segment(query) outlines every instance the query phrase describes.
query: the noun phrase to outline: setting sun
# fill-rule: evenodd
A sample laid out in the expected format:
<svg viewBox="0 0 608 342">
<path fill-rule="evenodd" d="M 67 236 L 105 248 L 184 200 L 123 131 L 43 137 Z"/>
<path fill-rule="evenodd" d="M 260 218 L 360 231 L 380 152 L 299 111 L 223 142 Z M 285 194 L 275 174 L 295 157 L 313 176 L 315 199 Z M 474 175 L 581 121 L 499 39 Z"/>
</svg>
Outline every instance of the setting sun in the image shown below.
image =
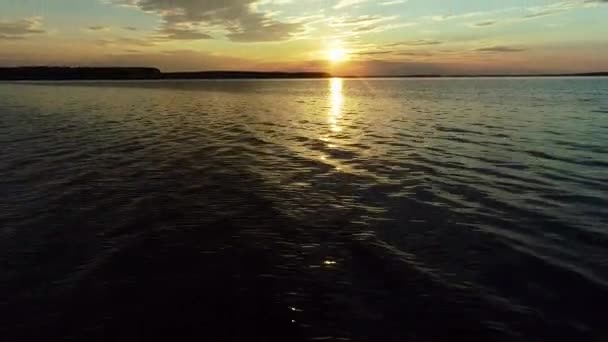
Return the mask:
<svg viewBox="0 0 608 342">
<path fill-rule="evenodd" d="M 327 55 L 328 59 L 330 62 L 335 63 L 342 62 L 346 60 L 348 56 L 348 54 L 346 50 L 341 48 L 334 48 L 327 51 Z"/>
</svg>

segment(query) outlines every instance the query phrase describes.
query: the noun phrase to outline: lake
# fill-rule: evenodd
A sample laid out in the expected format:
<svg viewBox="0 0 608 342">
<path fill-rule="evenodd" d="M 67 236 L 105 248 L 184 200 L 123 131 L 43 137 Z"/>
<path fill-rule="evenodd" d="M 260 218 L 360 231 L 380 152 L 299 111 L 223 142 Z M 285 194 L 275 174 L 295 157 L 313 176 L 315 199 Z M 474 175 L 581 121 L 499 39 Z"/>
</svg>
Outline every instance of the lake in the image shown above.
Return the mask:
<svg viewBox="0 0 608 342">
<path fill-rule="evenodd" d="M 0 333 L 12 340 L 79 339 L 133 340 L 187 336 L 220 341 L 350 341 L 556 341 L 607 341 L 608 331 L 605 320 L 608 303 L 608 78 L 334 79 L 319 80 L 269 80 L 0 83 L 0 311 L 5 313 Z"/>
</svg>

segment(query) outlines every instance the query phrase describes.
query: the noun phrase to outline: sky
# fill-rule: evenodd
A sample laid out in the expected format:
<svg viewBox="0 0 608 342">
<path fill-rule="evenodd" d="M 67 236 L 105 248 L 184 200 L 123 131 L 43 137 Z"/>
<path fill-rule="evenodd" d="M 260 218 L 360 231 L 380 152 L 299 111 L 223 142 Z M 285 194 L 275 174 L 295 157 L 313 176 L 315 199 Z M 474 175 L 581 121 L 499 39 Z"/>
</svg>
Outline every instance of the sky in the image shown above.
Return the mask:
<svg viewBox="0 0 608 342">
<path fill-rule="evenodd" d="M 0 66 L 35 65 L 104 66 L 153 66 L 165 71 L 222 70 L 324 71 L 339 75 L 542 73 L 608 71 L 608 0 L 278 0 L 0 0 Z"/>
</svg>

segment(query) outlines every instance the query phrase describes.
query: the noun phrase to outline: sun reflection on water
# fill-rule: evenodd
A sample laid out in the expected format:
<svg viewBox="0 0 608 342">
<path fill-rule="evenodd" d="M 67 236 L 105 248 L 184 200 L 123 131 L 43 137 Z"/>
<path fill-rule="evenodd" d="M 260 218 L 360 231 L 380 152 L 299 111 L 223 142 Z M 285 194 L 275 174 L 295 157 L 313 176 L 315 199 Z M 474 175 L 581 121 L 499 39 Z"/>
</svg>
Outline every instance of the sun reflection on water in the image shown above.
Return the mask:
<svg viewBox="0 0 608 342">
<path fill-rule="evenodd" d="M 344 101 L 343 90 L 343 80 L 340 78 L 331 78 L 330 81 L 330 96 L 331 106 L 329 116 L 329 122 L 331 126 L 331 130 L 334 132 L 339 132 L 343 129 L 339 125 L 339 120 L 342 115 L 342 109 Z"/>
<path fill-rule="evenodd" d="M 322 154 L 319 158 L 323 163 L 334 166 L 337 171 L 343 172 L 348 170 L 349 168 L 341 164 L 339 158 L 336 158 L 334 154 L 340 154 L 343 150 L 342 145 L 345 138 L 342 132 L 344 127 L 340 124 L 343 119 L 343 108 L 345 100 L 343 89 L 343 79 L 339 78 L 332 78 L 329 80 L 328 99 L 329 103 L 328 118 L 328 132 L 321 135 L 319 139 L 324 142 L 328 151 Z"/>
</svg>

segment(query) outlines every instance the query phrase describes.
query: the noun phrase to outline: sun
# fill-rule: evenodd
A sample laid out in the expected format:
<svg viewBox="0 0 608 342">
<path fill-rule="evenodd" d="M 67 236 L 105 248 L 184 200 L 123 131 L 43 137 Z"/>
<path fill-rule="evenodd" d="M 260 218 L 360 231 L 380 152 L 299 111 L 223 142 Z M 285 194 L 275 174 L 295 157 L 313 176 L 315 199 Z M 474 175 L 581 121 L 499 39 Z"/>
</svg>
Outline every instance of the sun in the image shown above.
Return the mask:
<svg viewBox="0 0 608 342">
<path fill-rule="evenodd" d="M 327 51 L 327 57 L 330 62 L 335 63 L 339 63 L 344 61 L 348 59 L 348 54 L 346 50 L 342 48 L 332 48 Z"/>
</svg>

